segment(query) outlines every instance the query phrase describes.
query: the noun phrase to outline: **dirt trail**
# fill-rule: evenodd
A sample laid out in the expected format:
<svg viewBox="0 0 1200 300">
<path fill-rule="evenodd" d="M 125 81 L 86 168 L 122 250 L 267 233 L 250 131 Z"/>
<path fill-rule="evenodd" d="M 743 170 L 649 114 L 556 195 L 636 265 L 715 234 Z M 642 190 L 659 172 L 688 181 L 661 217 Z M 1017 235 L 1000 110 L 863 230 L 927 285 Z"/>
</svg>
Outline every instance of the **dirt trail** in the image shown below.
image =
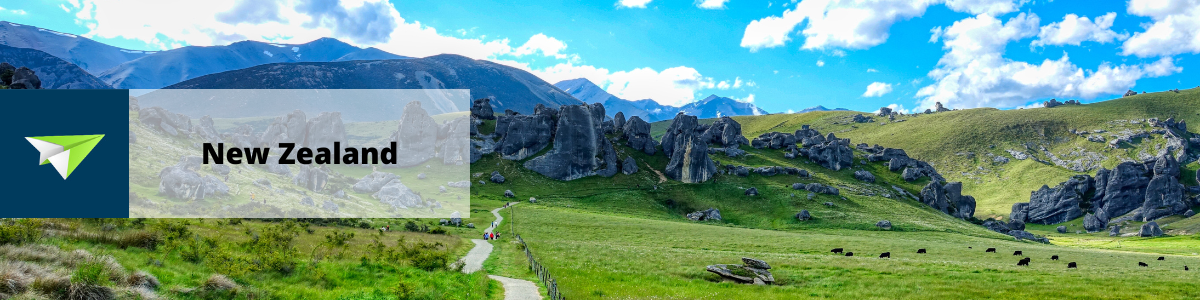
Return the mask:
<svg viewBox="0 0 1200 300">
<path fill-rule="evenodd" d="M 652 167 L 647 163 L 644 163 L 647 169 L 651 170 L 652 171 L 658 175 L 659 179 L 660 179 L 658 183 L 663 183 L 667 181 L 667 179 L 662 172 L 659 171 Z"/>
</svg>

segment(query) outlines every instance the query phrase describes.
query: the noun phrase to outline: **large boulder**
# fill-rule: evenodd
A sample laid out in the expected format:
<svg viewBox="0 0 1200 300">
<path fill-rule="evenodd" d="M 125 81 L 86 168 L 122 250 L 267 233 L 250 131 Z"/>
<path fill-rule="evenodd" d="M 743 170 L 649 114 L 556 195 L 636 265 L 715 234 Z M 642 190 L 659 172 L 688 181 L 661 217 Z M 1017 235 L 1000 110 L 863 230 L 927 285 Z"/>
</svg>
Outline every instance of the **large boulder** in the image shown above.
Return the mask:
<svg viewBox="0 0 1200 300">
<path fill-rule="evenodd" d="M 1184 186 L 1180 184 L 1175 176 L 1167 175 L 1156 175 L 1148 184 L 1146 189 L 1145 200 L 1142 204 L 1141 211 L 1142 221 L 1152 221 L 1171 215 L 1182 214 L 1188 210 L 1189 206 L 1184 195 Z"/>
<path fill-rule="evenodd" d="M 603 133 L 602 124 L 605 117 L 603 105 L 598 104 L 567 105 L 560 108 L 552 150 L 545 154 L 534 158 L 524 163 L 525 167 L 538 173 L 554 179 L 567 181 L 594 175 L 611 177 L 619 171 L 615 149 Z"/>
<path fill-rule="evenodd" d="M 389 167 L 402 167 L 415 166 L 435 157 L 437 139 L 440 127 L 421 105 L 420 101 L 410 101 L 405 107 L 399 121 L 398 129 L 392 136 L 390 140 L 396 142 L 396 164 Z"/>
<path fill-rule="evenodd" d="M 274 174 L 288 176 L 292 176 L 291 170 L 287 165 L 279 164 L 277 159 L 267 158 L 266 161 L 265 167 L 267 171 Z"/>
<path fill-rule="evenodd" d="M 1087 201 L 1086 196 L 1094 191 L 1093 184 L 1093 178 L 1087 175 L 1077 175 L 1053 188 L 1044 185 L 1038 190 L 1033 192 L 1027 205 L 1020 207 L 1025 210 L 1017 215 L 1024 216 L 1023 222 L 1039 224 L 1056 224 L 1072 220 L 1084 215 L 1080 204 Z"/>
<path fill-rule="evenodd" d="M 472 149 L 473 149 L 469 131 L 472 126 L 469 117 L 462 116 L 443 123 L 440 129 L 437 142 L 438 154 L 442 159 L 444 165 L 460 165 L 470 160 Z"/>
<path fill-rule="evenodd" d="M 399 178 L 399 176 L 393 173 L 381 172 L 376 171 L 363 177 L 352 186 L 352 188 L 355 192 L 367 194 L 370 193 L 375 193 L 388 183 Z"/>
<path fill-rule="evenodd" d="M 921 202 L 935 209 L 948 214 L 951 212 L 951 206 L 943 185 L 936 182 L 931 182 L 924 187 L 920 193 L 920 198 Z"/>
<path fill-rule="evenodd" d="M 624 112 L 617 112 L 613 117 L 613 119 L 614 129 L 619 132 L 624 132 L 625 122 L 626 124 L 626 119 L 623 113 Z"/>
<path fill-rule="evenodd" d="M 206 182 L 201 175 L 185 167 L 176 165 L 164 168 L 159 174 L 160 181 L 159 190 L 159 194 L 171 198 L 189 200 L 195 200 L 204 199 Z"/>
<path fill-rule="evenodd" d="M 721 221 L 722 219 L 720 214 L 718 210 L 714 208 L 710 208 L 702 211 L 698 211 L 685 215 L 689 220 L 696 221 Z"/>
<path fill-rule="evenodd" d="M 550 143 L 553 136 L 555 123 L 554 116 L 545 110 L 539 110 L 532 115 L 508 115 L 499 117 L 496 122 L 496 135 L 500 138 L 495 147 L 495 151 L 499 152 L 502 158 L 512 160 L 521 160 L 529 157 L 545 149 Z"/>
<path fill-rule="evenodd" d="M 315 167 L 311 167 L 308 165 L 301 165 L 300 170 L 293 178 L 293 183 L 311 191 L 318 192 L 323 191 L 328 181 L 328 174 L 320 168 Z"/>
<path fill-rule="evenodd" d="M 972 218 L 976 208 L 976 201 L 974 197 L 962 194 L 962 182 L 951 182 L 943 186 L 952 209 L 951 215 L 961 219 L 967 219 Z"/>
<path fill-rule="evenodd" d="M 652 137 L 650 131 L 651 127 L 650 124 L 644 121 L 638 116 L 631 116 L 624 126 L 622 136 L 627 141 L 627 145 L 635 150 L 641 151 L 649 155 L 654 155 L 656 152 L 656 142 Z"/>
<path fill-rule="evenodd" d="M 799 141 L 795 135 L 790 133 L 772 132 L 768 132 L 760 135 L 750 142 L 750 145 L 756 148 L 763 149 L 761 148 L 780 149 L 786 148 L 790 145 L 794 145 Z"/>
<path fill-rule="evenodd" d="M 42 89 L 42 83 L 34 71 L 26 67 L 20 67 L 14 71 L 11 84 L 9 84 L 9 89 Z"/>
<path fill-rule="evenodd" d="M 398 180 L 392 180 L 372 195 L 373 198 L 391 206 L 397 208 L 404 208 L 423 207 L 425 204 L 421 197 L 408 188 Z"/>
<path fill-rule="evenodd" d="M 1164 234 L 1162 230 L 1156 222 L 1152 221 L 1142 225 L 1139 234 L 1142 237 L 1156 237 L 1161 236 Z"/>
<path fill-rule="evenodd" d="M 190 129 L 205 141 L 215 144 L 223 141 L 215 128 L 213 119 L 210 116 L 206 115 L 199 119 L 199 122 Z"/>
<path fill-rule="evenodd" d="M 800 149 L 799 153 L 807 157 L 815 163 L 832 170 L 839 170 L 850 167 L 853 162 L 853 153 L 850 147 L 848 139 L 840 139 L 831 133 L 826 138 L 826 143 L 815 144 L 806 148 Z"/>
<path fill-rule="evenodd" d="M 745 190 L 744 193 L 747 196 L 756 196 L 759 194 L 757 189 L 758 188 L 752 187 Z"/>
<path fill-rule="evenodd" d="M 760 285 L 769 285 L 774 284 L 775 280 L 769 270 L 756 267 L 761 265 L 750 264 L 750 261 L 760 261 L 746 258 L 742 258 L 748 265 L 724 264 L 718 264 L 706 266 L 706 271 L 716 274 L 724 278 L 738 283 Z M 760 266 L 766 266 L 765 262 Z"/>
<path fill-rule="evenodd" d="M 855 179 L 866 182 L 873 183 L 874 183 L 876 179 L 875 176 L 868 171 L 863 170 L 859 170 L 854 172 L 854 175 Z"/>
<path fill-rule="evenodd" d="M 191 119 L 185 115 L 173 113 L 160 107 L 150 107 L 139 110 L 139 122 L 150 128 L 159 130 L 173 136 L 177 135 L 180 130 L 187 130 L 191 128 Z"/>
<path fill-rule="evenodd" d="M 1018 240 L 1027 240 L 1034 241 L 1046 244 L 1050 243 L 1048 239 L 1044 237 L 1040 237 L 1026 231 L 1022 230 L 1010 230 L 1007 234 L 1014 237 Z"/>
<path fill-rule="evenodd" d="M 503 176 L 497 171 L 493 171 L 490 176 L 489 180 L 494 183 L 504 183 L 507 179 Z"/>
<path fill-rule="evenodd" d="M 708 142 L 711 145 L 719 145 L 725 147 L 732 147 L 736 148 L 740 145 L 749 145 L 749 141 L 742 135 L 741 125 L 730 117 L 722 117 L 710 125 L 704 133 L 705 136 L 709 137 Z"/>
<path fill-rule="evenodd" d="M 232 170 L 230 166 L 223 164 L 212 164 L 211 167 L 212 171 L 220 175 L 228 175 L 231 171 Z"/>
<path fill-rule="evenodd" d="M 473 100 L 472 106 L 470 110 L 473 117 L 478 119 L 485 120 L 491 120 L 496 119 L 492 106 L 489 98 L 484 98 L 480 99 Z"/>
<path fill-rule="evenodd" d="M 621 163 L 622 173 L 628 175 L 636 173 L 639 169 L 636 160 L 631 156 L 627 156 L 627 158 Z"/>
<path fill-rule="evenodd" d="M 796 213 L 795 218 L 800 221 L 804 221 L 811 220 L 812 218 L 811 214 L 807 210 L 803 210 L 797 214 Z"/>
<path fill-rule="evenodd" d="M 349 147 L 346 130 L 340 112 L 321 112 L 318 116 L 307 120 L 305 126 L 306 130 L 305 145 L 314 149 L 322 147 L 328 148 L 332 151 L 334 142 L 338 142 L 341 148 Z"/>
<path fill-rule="evenodd" d="M 886 220 L 882 220 L 876 223 L 876 227 L 877 227 L 884 230 L 891 230 L 892 228 L 892 224 L 890 221 Z"/>
<path fill-rule="evenodd" d="M 259 142 L 267 145 L 270 147 L 278 147 L 278 143 L 293 143 L 298 146 L 303 146 L 307 135 L 307 119 L 304 112 L 298 109 L 284 116 L 276 117 L 259 138 Z"/>
<path fill-rule="evenodd" d="M 1152 170 L 1148 170 L 1144 163 L 1125 162 L 1117 165 L 1113 170 L 1100 169 L 1096 177 L 1096 189 L 1093 206 L 1104 211 L 1105 215 L 1112 217 L 1122 216 L 1142 206 L 1145 199 L 1146 189 L 1151 179 Z"/>
<path fill-rule="evenodd" d="M 708 156 L 707 150 L 708 144 L 696 117 L 678 113 L 662 138 L 662 146 L 664 151 L 670 158 L 665 170 L 666 176 L 672 179 L 686 183 L 695 183 L 704 182 L 712 178 L 716 171 L 716 166 Z"/>
<path fill-rule="evenodd" d="M 1109 220 L 1105 217 L 1104 217 L 1102 212 L 1099 214 L 1092 214 L 1090 213 L 1084 216 L 1084 220 L 1083 223 L 1084 227 L 1089 233 L 1102 231 L 1106 227 Z"/>
</svg>

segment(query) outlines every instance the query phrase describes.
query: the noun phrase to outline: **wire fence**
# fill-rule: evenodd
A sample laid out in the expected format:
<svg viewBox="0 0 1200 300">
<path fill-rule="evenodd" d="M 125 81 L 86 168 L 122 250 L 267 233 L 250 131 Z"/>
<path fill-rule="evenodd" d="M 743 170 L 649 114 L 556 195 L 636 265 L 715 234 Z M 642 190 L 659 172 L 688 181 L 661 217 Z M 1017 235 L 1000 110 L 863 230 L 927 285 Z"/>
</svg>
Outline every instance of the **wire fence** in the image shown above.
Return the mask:
<svg viewBox="0 0 1200 300">
<path fill-rule="evenodd" d="M 517 240 L 520 242 L 528 260 L 531 269 L 538 277 L 546 288 L 547 295 L 550 300 L 566 300 L 559 292 L 557 282 L 550 274 L 548 270 L 535 259 L 529 247 L 520 235 L 516 235 Z"/>
</svg>

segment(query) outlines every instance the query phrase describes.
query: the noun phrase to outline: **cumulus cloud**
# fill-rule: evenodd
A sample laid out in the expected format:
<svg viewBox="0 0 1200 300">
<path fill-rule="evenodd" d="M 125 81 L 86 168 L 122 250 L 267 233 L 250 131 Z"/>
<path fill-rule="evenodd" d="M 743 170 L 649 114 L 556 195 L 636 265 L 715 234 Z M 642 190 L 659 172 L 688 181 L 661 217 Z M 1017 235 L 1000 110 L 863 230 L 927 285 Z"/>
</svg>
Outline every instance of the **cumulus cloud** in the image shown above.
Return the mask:
<svg viewBox="0 0 1200 300">
<path fill-rule="evenodd" d="M 1145 31 L 1136 33 L 1124 42 L 1122 49 L 1122 55 L 1135 55 L 1141 57 L 1168 56 L 1187 53 L 1200 53 L 1200 0 L 1129 0 L 1127 10 L 1129 14 L 1148 17 L 1154 21 L 1145 26 Z"/>
<path fill-rule="evenodd" d="M 874 82 L 869 84 L 867 88 L 862 97 L 879 97 L 885 94 L 890 93 L 893 89 L 892 84 L 881 82 Z"/>
<path fill-rule="evenodd" d="M 653 0 L 619 0 L 616 5 L 619 7 L 632 8 L 645 8 L 648 3 Z"/>
<path fill-rule="evenodd" d="M 817 60 L 816 65 L 819 67 L 823 67 L 825 64 L 826 63 L 822 60 Z"/>
<path fill-rule="evenodd" d="M 1105 94 L 1117 94 L 1123 92 L 1141 78 L 1164 76 L 1183 71 L 1169 57 L 1149 64 L 1133 65 L 1115 65 L 1104 63 L 1094 70 L 1085 70 L 1071 63 L 1067 54 L 1056 60 L 1046 59 L 1039 64 L 1016 61 L 1002 57 L 1005 45 L 1010 42 L 1033 36 L 1038 33 L 1038 19 L 1036 15 L 1022 13 L 1004 22 L 989 15 L 980 15 L 955 22 L 952 26 L 945 29 L 943 41 L 946 54 L 939 60 L 938 67 L 928 74 L 936 82 L 920 89 L 917 93 L 921 107 L 932 107 L 935 102 L 941 102 L 947 106 L 957 108 L 993 107 L 1004 108 L 1013 108 L 1028 104 L 1030 100 L 1049 97 L 1073 97 L 1092 98 Z"/>
<path fill-rule="evenodd" d="M 1019 5 L 1016 0 L 835 0 L 803 0 L 790 9 L 777 16 L 771 16 L 750 22 L 746 28 L 740 45 L 753 51 L 781 46 L 790 41 L 793 32 L 799 24 L 807 20 L 807 26 L 800 32 L 804 37 L 803 49 L 846 48 L 857 49 L 869 48 L 887 41 L 890 26 L 897 21 L 921 16 L 930 5 L 944 4 L 952 10 L 977 14 L 1001 14 L 1016 11 Z"/>
<path fill-rule="evenodd" d="M 684 66 L 669 68 L 660 71 L 649 68 L 639 68 L 627 71 L 611 71 L 607 69 L 584 65 L 577 65 L 570 63 L 562 63 L 547 68 L 530 70 L 532 73 L 549 82 L 556 82 L 569 79 L 585 78 L 617 97 L 631 100 L 652 99 L 661 104 L 666 105 L 679 106 L 689 103 L 694 102 L 696 93 L 705 89 L 721 89 L 720 83 L 709 77 L 704 76 L 696 69 Z M 735 78 L 732 82 L 725 80 L 726 89 L 736 86 L 748 86 L 749 82 Z"/>
<path fill-rule="evenodd" d="M 566 59 L 567 55 L 561 52 L 566 49 L 567 45 L 563 42 L 555 38 L 546 36 L 542 33 L 538 33 L 533 36 L 523 45 L 517 48 L 513 52 L 512 54 L 520 56 L 532 54 L 538 52 L 547 57 L 554 57 L 560 59 Z"/>
<path fill-rule="evenodd" d="M 1119 39 L 1123 39 L 1127 37 L 1110 29 L 1116 17 L 1115 11 L 1110 13 L 1097 17 L 1093 21 L 1086 17 L 1081 17 L 1074 14 L 1067 14 L 1062 21 L 1049 24 L 1041 27 L 1036 39 L 1031 44 L 1032 46 L 1055 45 L 1079 45 L 1083 42 L 1088 41 L 1107 43 Z"/>
<path fill-rule="evenodd" d="M 891 111 L 900 113 L 905 114 L 909 114 L 913 113 L 913 111 L 906 109 L 905 109 L 903 105 L 892 103 L 894 104 L 887 105 L 886 107 L 890 109 L 891 109 Z M 873 114 L 877 114 L 882 110 L 876 110 L 871 113 Z"/>
<path fill-rule="evenodd" d="M 27 14 L 27 12 L 23 10 L 13 10 L 0 7 L 0 13 L 9 13 L 17 15 L 23 15 Z"/>
<path fill-rule="evenodd" d="M 697 0 L 696 3 L 697 7 L 705 9 L 725 9 L 725 4 L 729 0 Z"/>
</svg>

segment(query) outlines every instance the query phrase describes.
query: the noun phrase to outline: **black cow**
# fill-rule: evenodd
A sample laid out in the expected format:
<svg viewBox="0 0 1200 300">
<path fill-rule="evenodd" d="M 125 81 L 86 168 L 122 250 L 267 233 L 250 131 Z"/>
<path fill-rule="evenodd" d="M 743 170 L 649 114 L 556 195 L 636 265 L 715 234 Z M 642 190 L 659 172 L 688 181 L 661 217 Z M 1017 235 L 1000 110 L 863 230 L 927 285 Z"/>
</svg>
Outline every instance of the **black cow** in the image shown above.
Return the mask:
<svg viewBox="0 0 1200 300">
<path fill-rule="evenodd" d="M 917 251 L 918 254 L 923 254 L 928 253 L 925 251 L 927 250 L 922 248 Z"/>
<path fill-rule="evenodd" d="M 847 252 L 846 251 L 845 256 L 849 257 L 854 255 L 853 252 Z"/>
<path fill-rule="evenodd" d="M 1059 260 L 1059 256 L 1057 255 L 1053 255 L 1051 259 L 1052 260 L 1056 261 Z"/>
<path fill-rule="evenodd" d="M 1068 264 L 1068 268 L 1077 268 L 1077 266 L 1076 262 L 1071 262 Z"/>
<path fill-rule="evenodd" d="M 1189 267 L 1188 266 L 1184 266 L 1184 270 L 1186 271 L 1190 271 Z"/>
<path fill-rule="evenodd" d="M 985 251 L 985 253 L 997 253 L 996 248 L 987 248 Z"/>
<path fill-rule="evenodd" d="M 1019 261 L 1017 265 L 1020 266 L 1028 266 L 1030 262 L 1030 258 L 1027 257 Z"/>
<path fill-rule="evenodd" d="M 1019 250 L 1013 253 L 1014 256 L 1023 255 L 1023 252 Z"/>
<path fill-rule="evenodd" d="M 1148 267 L 1148 264 L 1147 264 L 1143 262 L 1139 262 L 1138 265 L 1142 267 Z"/>
<path fill-rule="evenodd" d="M 885 252 L 881 254 L 880 254 L 879 258 L 890 258 L 890 252 Z"/>
<path fill-rule="evenodd" d="M 843 253 L 843 248 L 835 248 L 830 251 L 833 253 Z"/>
<path fill-rule="evenodd" d="M 1164 257 L 1161 256 L 1156 259 L 1159 261 L 1165 261 L 1165 257 Z"/>
</svg>

